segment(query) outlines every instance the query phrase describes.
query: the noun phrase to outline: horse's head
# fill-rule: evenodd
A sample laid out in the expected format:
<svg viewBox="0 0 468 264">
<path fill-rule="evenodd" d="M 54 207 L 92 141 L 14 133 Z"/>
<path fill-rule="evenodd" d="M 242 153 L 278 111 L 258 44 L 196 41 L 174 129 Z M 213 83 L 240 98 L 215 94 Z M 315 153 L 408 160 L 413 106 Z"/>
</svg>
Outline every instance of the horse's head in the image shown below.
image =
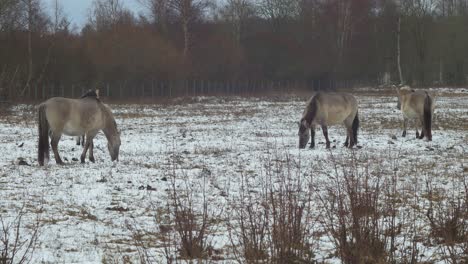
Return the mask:
<svg viewBox="0 0 468 264">
<path fill-rule="evenodd" d="M 107 143 L 108 148 L 111 158 L 112 161 L 118 160 L 120 145 L 121 145 L 120 134 L 118 131 L 116 134 L 109 136 L 108 141 L 108 145 Z"/>
<path fill-rule="evenodd" d="M 120 136 L 120 132 L 118 131 L 116 122 L 112 118 L 112 122 L 108 122 L 108 123 L 107 127 L 103 130 L 105 135 L 106 135 L 108 142 L 107 146 L 110 154 L 112 162 L 113 161 L 118 160 L 120 146 L 121 144 Z"/>
<path fill-rule="evenodd" d="M 309 140 L 310 136 L 310 131 L 309 129 L 310 125 L 304 118 L 298 123 L 299 127 L 298 135 L 299 137 L 299 148 L 303 149 L 304 148 L 305 148 Z"/>
<path fill-rule="evenodd" d="M 397 109 L 401 109 L 401 105 L 402 97 L 408 94 L 413 93 L 416 91 L 409 86 L 407 85 L 401 85 L 398 87 L 394 86 L 397 94 L 397 98 L 398 100 L 397 105 Z"/>
</svg>

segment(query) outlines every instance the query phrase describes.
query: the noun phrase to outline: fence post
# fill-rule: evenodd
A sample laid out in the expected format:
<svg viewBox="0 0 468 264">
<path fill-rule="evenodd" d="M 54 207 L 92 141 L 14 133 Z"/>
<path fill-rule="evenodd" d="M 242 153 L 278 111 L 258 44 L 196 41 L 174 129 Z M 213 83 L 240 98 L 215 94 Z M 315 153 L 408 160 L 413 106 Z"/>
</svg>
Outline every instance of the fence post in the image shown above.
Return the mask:
<svg viewBox="0 0 468 264">
<path fill-rule="evenodd" d="M 192 94 L 195 98 L 196 95 L 196 93 L 198 82 L 198 81 L 199 80 L 195 79 L 193 80 L 192 81 Z"/>
<path fill-rule="evenodd" d="M 169 98 L 173 97 L 172 96 L 172 81 L 169 81 L 168 85 L 169 93 Z"/>
<path fill-rule="evenodd" d="M 157 82 L 157 85 L 158 93 L 160 97 L 164 97 L 165 95 L 165 90 L 164 81 L 160 80 L 162 81 Z"/>
</svg>

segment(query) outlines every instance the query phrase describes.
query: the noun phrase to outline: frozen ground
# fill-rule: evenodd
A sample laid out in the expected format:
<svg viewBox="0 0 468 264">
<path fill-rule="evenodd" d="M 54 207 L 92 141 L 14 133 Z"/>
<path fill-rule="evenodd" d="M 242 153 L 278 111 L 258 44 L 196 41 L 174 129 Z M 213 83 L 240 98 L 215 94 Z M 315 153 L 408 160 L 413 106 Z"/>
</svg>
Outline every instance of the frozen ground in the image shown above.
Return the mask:
<svg viewBox="0 0 468 264">
<path fill-rule="evenodd" d="M 161 224 L 170 224 L 164 214 L 172 182 L 177 188 L 193 190 L 194 200 L 199 200 L 204 188 L 210 207 L 221 221 L 209 237 L 219 259 L 232 260 L 227 228 L 223 221 L 229 221 L 231 209 L 238 205 L 242 176 L 249 181 L 250 192 L 254 193 L 262 188 L 272 160 L 289 158 L 294 163 L 294 174 L 300 175 L 320 189 L 322 183 L 324 187 L 334 174 L 331 156 L 335 158 L 335 164 L 349 159 L 351 151 L 341 147 L 345 136 L 343 127 L 332 127 L 328 132 L 333 143 L 331 151 L 326 151 L 321 131 L 316 132 L 316 149 L 298 150 L 297 124 L 307 98 L 292 97 L 258 98 L 224 97 L 200 97 L 176 100 L 172 104 L 150 105 L 111 105 L 121 132 L 122 143 L 119 163 L 112 163 L 107 151 L 105 138 L 101 133 L 95 142 L 96 163 L 79 164 L 81 149 L 70 137 L 63 137 L 59 147 L 65 166 L 57 166 L 52 158 L 47 168 L 37 166 L 37 137 L 36 114 L 33 106 L 25 105 L 15 106 L 9 114 L 1 117 L 0 128 L 1 155 L 0 160 L 0 201 L 1 215 L 5 222 L 11 221 L 23 207 L 25 232 L 37 216 L 42 224 L 33 258 L 33 263 L 100 263 L 112 258 L 136 260 L 138 256 L 130 226 L 151 233 L 159 233 Z M 401 119 L 394 96 L 360 91 L 357 95 L 360 106 L 361 125 L 358 150 L 354 151 L 363 163 L 378 163 L 384 173 L 398 168 L 398 187 L 415 195 L 411 198 L 421 209 L 421 219 L 427 206 L 427 182 L 435 189 L 452 197 L 465 195 L 465 189 L 460 183 L 466 181 L 468 134 L 468 93 L 462 92 L 451 95 L 449 90 L 439 90 L 432 143 L 414 139 L 414 129 L 411 125 L 407 138 L 401 138 Z M 322 234 L 317 236 L 316 245 L 317 259 L 339 264 L 328 236 Z M 424 259 L 438 262 L 438 245 L 423 243 Z M 157 262 L 164 262 L 156 238 L 149 250 Z M 420 232 L 428 232 L 421 221 Z M 322 208 L 318 206 L 314 210 L 318 216 Z M 29 165 L 18 165 L 21 159 Z"/>
</svg>

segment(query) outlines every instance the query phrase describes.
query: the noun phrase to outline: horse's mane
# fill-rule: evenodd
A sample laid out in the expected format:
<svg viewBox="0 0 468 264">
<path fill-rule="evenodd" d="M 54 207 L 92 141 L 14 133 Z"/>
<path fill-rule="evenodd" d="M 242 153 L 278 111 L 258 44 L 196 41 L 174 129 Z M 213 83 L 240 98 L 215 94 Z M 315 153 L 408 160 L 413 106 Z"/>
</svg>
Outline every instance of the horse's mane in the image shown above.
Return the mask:
<svg viewBox="0 0 468 264">
<path fill-rule="evenodd" d="M 305 110 L 304 110 L 302 119 L 307 121 L 309 125 L 310 125 L 312 121 L 315 117 L 317 110 L 317 102 L 319 93 L 315 93 L 309 100 Z"/>
<path fill-rule="evenodd" d="M 409 86 L 407 85 L 403 86 L 399 89 L 402 91 L 413 92 L 415 92 L 415 90 Z"/>
<path fill-rule="evenodd" d="M 112 122 L 113 127 L 117 130 L 117 125 L 114 117 L 109 106 L 103 103 L 99 100 L 98 104 L 102 112 L 105 113 L 106 118 L 106 122 Z"/>
<path fill-rule="evenodd" d="M 87 92 L 80 97 L 80 99 L 87 98 L 94 98 L 99 101 L 100 101 L 99 97 L 96 91 L 94 90 L 88 90 Z"/>
</svg>

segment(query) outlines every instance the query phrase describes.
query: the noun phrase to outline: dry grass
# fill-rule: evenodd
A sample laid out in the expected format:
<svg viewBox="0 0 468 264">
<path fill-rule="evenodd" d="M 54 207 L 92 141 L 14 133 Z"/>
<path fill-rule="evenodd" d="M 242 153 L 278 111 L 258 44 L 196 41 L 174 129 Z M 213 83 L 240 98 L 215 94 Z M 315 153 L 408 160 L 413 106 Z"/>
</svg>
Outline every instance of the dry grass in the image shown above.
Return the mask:
<svg viewBox="0 0 468 264">
<path fill-rule="evenodd" d="M 42 223 L 38 214 L 32 224 L 26 225 L 26 221 L 23 219 L 27 217 L 25 209 L 21 208 L 15 217 L 10 219 L 10 221 L 7 220 L 0 214 L 0 222 L 1 226 L 0 233 L 0 264 L 7 264 L 15 263 L 22 264 L 31 262 L 35 249 L 38 244 L 38 238 Z"/>
<path fill-rule="evenodd" d="M 438 191 L 434 188 L 429 179 L 426 184 L 428 200 L 430 204 L 426 214 L 431 230 L 431 238 L 439 245 L 442 252 L 443 258 L 446 262 L 453 264 L 462 263 L 468 259 L 468 225 L 467 221 L 468 217 L 468 183 L 466 178 L 463 177 L 458 180 L 460 185 L 464 187 L 465 196 L 456 196 L 454 197 Z"/>
</svg>

